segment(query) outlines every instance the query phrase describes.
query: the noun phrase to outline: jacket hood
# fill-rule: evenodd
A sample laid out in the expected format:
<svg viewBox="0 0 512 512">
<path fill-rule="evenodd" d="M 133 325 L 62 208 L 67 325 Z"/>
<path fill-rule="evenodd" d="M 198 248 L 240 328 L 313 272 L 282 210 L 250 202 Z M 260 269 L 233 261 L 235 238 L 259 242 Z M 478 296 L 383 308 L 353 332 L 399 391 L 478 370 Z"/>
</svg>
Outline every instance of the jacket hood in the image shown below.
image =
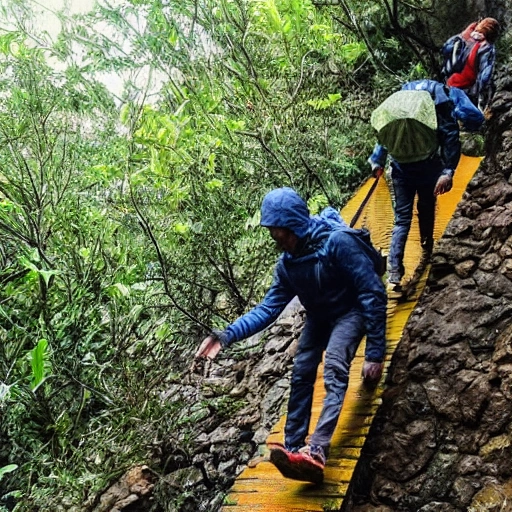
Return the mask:
<svg viewBox="0 0 512 512">
<path fill-rule="evenodd" d="M 304 238 L 308 232 L 310 221 L 310 214 L 306 202 L 292 189 L 288 187 L 283 187 L 270 192 L 264 197 L 261 208 L 261 218 L 260 225 L 266 227 L 277 227 L 290 229 L 298 238 Z"/>
</svg>

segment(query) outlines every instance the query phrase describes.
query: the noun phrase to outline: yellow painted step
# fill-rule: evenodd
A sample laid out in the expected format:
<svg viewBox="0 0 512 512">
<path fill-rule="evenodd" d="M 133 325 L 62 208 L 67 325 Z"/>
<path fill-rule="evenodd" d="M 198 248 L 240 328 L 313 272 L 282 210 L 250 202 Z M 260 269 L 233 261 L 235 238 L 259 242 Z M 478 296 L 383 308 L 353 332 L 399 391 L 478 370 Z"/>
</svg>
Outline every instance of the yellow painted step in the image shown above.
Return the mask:
<svg viewBox="0 0 512 512">
<path fill-rule="evenodd" d="M 360 376 L 364 359 L 364 344 L 362 344 L 352 364 L 349 384 L 342 412 L 332 444 L 325 471 L 325 482 L 320 486 L 284 479 L 270 462 L 262 462 L 254 468 L 246 468 L 237 479 L 222 508 L 222 512 L 322 512 L 326 510 L 338 510 L 341 505 L 373 417 L 380 403 L 385 375 L 379 387 L 371 394 L 362 388 Z M 386 181 L 381 179 L 356 226 L 369 228 L 374 245 L 388 251 L 393 221 L 393 214 L 391 198 Z M 435 240 L 440 238 L 453 214 L 469 181 L 480 164 L 481 158 L 462 156 L 456 172 L 452 191 L 438 198 L 436 217 Z M 415 292 L 407 301 L 399 303 L 390 300 L 388 307 L 386 374 L 389 361 L 399 341 L 406 323 L 424 287 L 429 269 L 427 268 L 420 277 Z M 411 277 L 418 264 L 421 255 L 418 224 L 415 215 L 406 247 L 404 261 L 406 269 L 405 281 Z M 342 210 L 343 217 L 349 223 L 373 182 L 371 177 Z M 324 396 L 322 376 L 322 367 L 320 367 L 315 388 L 312 425 L 318 420 Z M 267 441 L 283 442 L 284 416 L 275 426 Z"/>
</svg>

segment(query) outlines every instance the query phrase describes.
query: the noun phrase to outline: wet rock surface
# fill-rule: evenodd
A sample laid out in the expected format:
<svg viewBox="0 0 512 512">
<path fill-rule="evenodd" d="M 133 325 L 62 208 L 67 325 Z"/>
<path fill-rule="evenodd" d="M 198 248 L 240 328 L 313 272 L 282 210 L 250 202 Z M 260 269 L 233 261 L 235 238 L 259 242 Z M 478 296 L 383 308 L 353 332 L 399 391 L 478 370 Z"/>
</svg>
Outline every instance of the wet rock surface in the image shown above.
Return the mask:
<svg viewBox="0 0 512 512">
<path fill-rule="evenodd" d="M 171 404 L 187 404 L 176 414 L 176 423 L 184 425 L 163 445 L 158 447 L 153 461 L 146 466 L 131 468 L 95 502 L 95 506 L 88 509 L 94 512 L 158 512 L 162 511 L 185 512 L 214 512 L 220 509 L 237 476 L 243 471 L 265 443 L 270 431 L 285 411 L 289 390 L 289 378 L 297 342 L 305 317 L 299 303 L 292 303 L 272 327 L 262 335 L 257 335 L 225 351 L 213 362 L 204 362 L 177 382 L 162 392 L 161 399 Z"/>
<path fill-rule="evenodd" d="M 423 295 L 410 319 L 392 360 L 382 404 L 374 421 L 342 510 L 358 512 L 381 511 L 511 511 L 512 443 L 512 285 L 511 269 L 512 247 L 512 79 L 506 77 L 499 82 L 486 137 L 486 158 L 468 188 L 459 207 L 434 253 L 432 270 Z"/>
</svg>

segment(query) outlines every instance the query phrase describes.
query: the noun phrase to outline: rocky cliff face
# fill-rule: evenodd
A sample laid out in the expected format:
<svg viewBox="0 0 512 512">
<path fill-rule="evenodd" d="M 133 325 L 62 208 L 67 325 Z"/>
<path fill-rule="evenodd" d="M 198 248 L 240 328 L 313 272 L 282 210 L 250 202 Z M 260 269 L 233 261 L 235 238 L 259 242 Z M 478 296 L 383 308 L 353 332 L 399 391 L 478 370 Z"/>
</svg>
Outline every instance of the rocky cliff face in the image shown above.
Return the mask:
<svg viewBox="0 0 512 512">
<path fill-rule="evenodd" d="M 507 77 L 498 82 L 486 139 L 486 157 L 467 190 L 434 255 L 432 271 L 424 293 L 411 317 L 391 363 L 383 404 L 375 419 L 342 510 L 358 512 L 379 511 L 444 512 L 512 511 L 512 307 L 512 79 Z"/>
</svg>

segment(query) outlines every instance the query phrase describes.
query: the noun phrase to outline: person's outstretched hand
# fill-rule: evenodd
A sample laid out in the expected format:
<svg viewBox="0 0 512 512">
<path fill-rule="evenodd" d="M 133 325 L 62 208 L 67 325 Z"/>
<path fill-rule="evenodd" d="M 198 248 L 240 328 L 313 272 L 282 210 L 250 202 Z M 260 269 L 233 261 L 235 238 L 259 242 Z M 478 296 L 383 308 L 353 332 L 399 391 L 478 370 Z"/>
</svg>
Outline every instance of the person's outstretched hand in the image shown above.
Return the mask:
<svg viewBox="0 0 512 512">
<path fill-rule="evenodd" d="M 436 196 L 441 195 L 451 190 L 453 182 L 451 177 L 446 175 L 441 175 L 437 181 L 434 191 L 434 195 Z"/>
<path fill-rule="evenodd" d="M 381 379 L 384 367 L 384 363 L 378 362 L 364 361 L 362 372 L 363 382 L 366 387 L 371 388 L 375 388 Z"/>
<path fill-rule="evenodd" d="M 214 335 L 210 335 L 206 338 L 205 338 L 199 347 L 195 355 L 195 359 L 202 358 L 214 359 L 221 350 L 222 346 L 219 340 Z"/>
<path fill-rule="evenodd" d="M 384 168 L 379 166 L 376 166 L 372 167 L 372 176 L 377 179 L 378 178 L 379 178 L 383 175 L 384 171 Z"/>
</svg>

